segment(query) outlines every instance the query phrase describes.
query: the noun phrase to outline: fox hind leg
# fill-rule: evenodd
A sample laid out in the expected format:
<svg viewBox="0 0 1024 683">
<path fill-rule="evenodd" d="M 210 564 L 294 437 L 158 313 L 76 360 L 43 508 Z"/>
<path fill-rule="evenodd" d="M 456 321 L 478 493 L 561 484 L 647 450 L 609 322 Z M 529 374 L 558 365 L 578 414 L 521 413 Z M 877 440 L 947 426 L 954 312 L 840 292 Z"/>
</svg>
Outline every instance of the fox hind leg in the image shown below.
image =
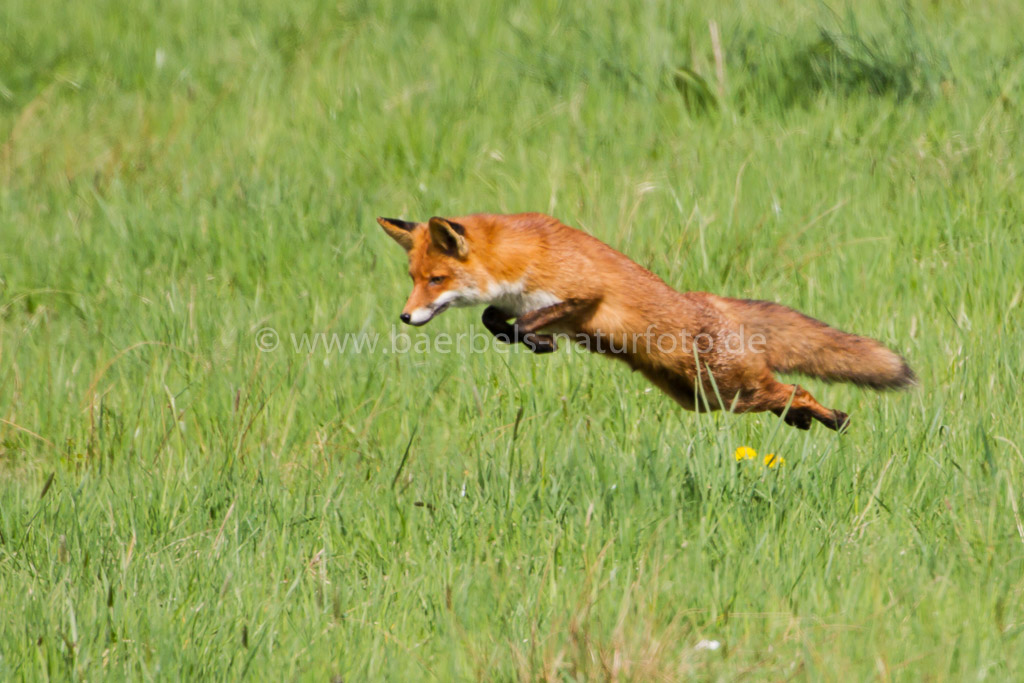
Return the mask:
<svg viewBox="0 0 1024 683">
<path fill-rule="evenodd" d="M 788 425 L 804 430 L 809 429 L 815 419 L 830 429 L 843 432 L 849 423 L 849 417 L 846 413 L 823 406 L 807 391 L 799 385 L 784 384 L 773 380 L 773 384 L 757 394 L 756 402 L 744 407 L 748 410 L 769 410 L 783 419 Z"/>
<path fill-rule="evenodd" d="M 779 383 L 772 395 L 777 403 L 771 410 L 777 415 L 783 416 L 786 423 L 804 430 L 809 429 L 814 419 L 831 429 L 837 431 L 845 430 L 849 423 L 849 415 L 840 411 L 827 408 L 819 403 L 811 394 L 799 385 L 787 385 Z M 785 409 L 788 402 L 789 410 Z"/>
<path fill-rule="evenodd" d="M 804 409 L 796 409 L 791 407 L 789 411 L 785 411 L 777 408 L 770 410 L 776 415 L 784 419 L 785 423 L 802 430 L 809 430 L 812 424 L 813 417 L 809 412 Z"/>
</svg>

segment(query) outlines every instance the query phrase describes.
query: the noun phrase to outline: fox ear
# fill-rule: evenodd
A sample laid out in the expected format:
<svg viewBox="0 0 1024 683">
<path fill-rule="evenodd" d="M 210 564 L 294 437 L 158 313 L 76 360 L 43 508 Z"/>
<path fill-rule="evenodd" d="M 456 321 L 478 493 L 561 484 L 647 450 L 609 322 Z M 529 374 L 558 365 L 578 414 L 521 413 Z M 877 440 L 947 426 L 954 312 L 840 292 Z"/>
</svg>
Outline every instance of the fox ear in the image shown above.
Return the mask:
<svg viewBox="0 0 1024 683">
<path fill-rule="evenodd" d="M 401 245 L 406 251 L 410 251 L 413 247 L 412 231 L 417 227 L 418 223 L 395 219 L 378 217 L 377 221 L 388 235 Z"/>
<path fill-rule="evenodd" d="M 465 259 L 469 252 L 469 246 L 465 236 L 465 230 L 463 226 L 440 217 L 431 217 L 428 224 L 431 240 L 439 249 L 460 259 Z"/>
</svg>

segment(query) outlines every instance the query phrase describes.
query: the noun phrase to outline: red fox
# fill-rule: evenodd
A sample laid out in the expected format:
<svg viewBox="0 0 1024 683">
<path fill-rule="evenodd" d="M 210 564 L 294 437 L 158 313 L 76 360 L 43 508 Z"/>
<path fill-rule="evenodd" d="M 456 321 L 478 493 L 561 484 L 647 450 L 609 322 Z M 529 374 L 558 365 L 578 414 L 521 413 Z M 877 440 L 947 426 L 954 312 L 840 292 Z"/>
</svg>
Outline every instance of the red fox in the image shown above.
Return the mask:
<svg viewBox="0 0 1024 683">
<path fill-rule="evenodd" d="M 845 381 L 879 390 L 910 387 L 917 379 L 904 359 L 875 340 L 843 332 L 772 301 L 730 299 L 703 292 L 678 292 L 642 266 L 595 238 L 541 213 L 508 215 L 477 214 L 450 219 L 435 217 L 424 223 L 378 217 L 382 229 L 407 251 L 413 290 L 399 318 L 406 324 L 423 325 L 450 307 L 485 305 L 482 322 L 492 335 L 507 343 L 523 343 L 536 354 L 555 351 L 557 334 L 565 334 L 589 350 L 623 360 L 687 410 L 727 409 L 737 413 L 771 411 L 796 428 L 809 429 L 814 419 L 834 430 L 844 430 L 850 419 L 844 412 L 824 407 L 799 385 L 780 383 L 772 374 L 794 372 L 831 381 Z"/>
</svg>

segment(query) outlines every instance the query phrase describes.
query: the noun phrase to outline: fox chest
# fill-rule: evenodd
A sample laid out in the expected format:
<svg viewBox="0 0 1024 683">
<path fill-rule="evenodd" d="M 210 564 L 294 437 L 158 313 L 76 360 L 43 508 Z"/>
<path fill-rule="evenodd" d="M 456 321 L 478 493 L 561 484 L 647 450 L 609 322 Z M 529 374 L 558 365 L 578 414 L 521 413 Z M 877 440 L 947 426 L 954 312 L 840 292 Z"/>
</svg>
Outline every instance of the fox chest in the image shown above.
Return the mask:
<svg viewBox="0 0 1024 683">
<path fill-rule="evenodd" d="M 562 302 L 560 298 L 549 292 L 539 289 L 527 291 L 521 284 L 497 284 L 488 291 L 488 303 L 514 316 L 518 316 Z"/>
</svg>

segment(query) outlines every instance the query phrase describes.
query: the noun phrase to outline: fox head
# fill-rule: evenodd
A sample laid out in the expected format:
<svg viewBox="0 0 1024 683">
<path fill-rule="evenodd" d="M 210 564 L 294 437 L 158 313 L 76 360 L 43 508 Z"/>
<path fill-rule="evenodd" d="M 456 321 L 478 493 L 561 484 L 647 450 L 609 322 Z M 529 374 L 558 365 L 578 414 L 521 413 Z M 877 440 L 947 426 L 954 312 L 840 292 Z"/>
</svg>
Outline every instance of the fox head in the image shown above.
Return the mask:
<svg viewBox="0 0 1024 683">
<path fill-rule="evenodd" d="M 402 322 L 417 326 L 423 325 L 448 308 L 477 305 L 489 301 L 495 284 L 494 278 L 481 264 L 465 225 L 439 217 L 432 217 L 426 224 L 387 218 L 377 218 L 384 231 L 406 250 L 409 260 L 409 274 L 413 282 L 413 288 L 400 316 Z"/>
</svg>

